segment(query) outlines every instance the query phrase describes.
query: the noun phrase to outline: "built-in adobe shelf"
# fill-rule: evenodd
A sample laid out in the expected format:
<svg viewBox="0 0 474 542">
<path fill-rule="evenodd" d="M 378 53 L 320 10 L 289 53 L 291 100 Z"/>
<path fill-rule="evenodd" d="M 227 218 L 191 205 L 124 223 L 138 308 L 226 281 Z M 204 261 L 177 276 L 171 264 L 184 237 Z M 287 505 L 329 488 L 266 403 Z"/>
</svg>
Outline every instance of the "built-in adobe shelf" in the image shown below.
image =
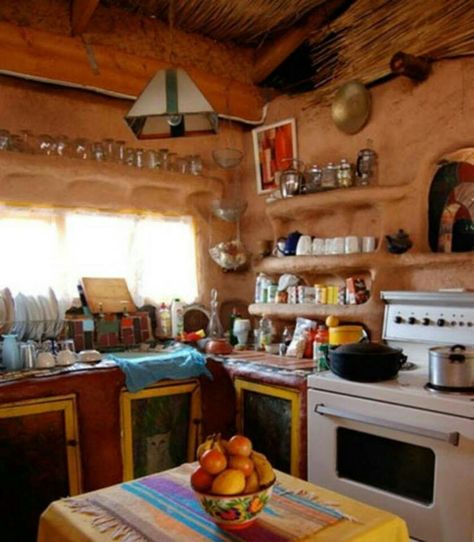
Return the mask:
<svg viewBox="0 0 474 542">
<path fill-rule="evenodd" d="M 367 310 L 374 310 L 375 301 L 371 298 L 366 303 L 358 305 L 315 304 L 262 303 L 251 304 L 249 307 L 249 314 L 259 316 L 265 315 L 280 320 L 294 320 L 299 317 L 304 317 L 318 320 L 324 320 L 327 315 L 335 315 L 342 321 L 359 321 L 363 320 Z"/>
<path fill-rule="evenodd" d="M 400 186 L 371 186 L 335 189 L 331 190 L 281 199 L 268 204 L 266 211 L 270 220 L 275 219 L 286 221 L 298 220 L 309 215 L 334 212 L 335 208 L 342 209 L 373 207 L 389 202 L 395 202 L 404 198 L 410 194 L 410 185 L 402 185 Z"/>
<path fill-rule="evenodd" d="M 429 266 L 440 267 L 456 264 L 474 263 L 474 252 L 458 253 L 424 253 L 408 252 L 401 255 L 391 254 L 380 248 L 377 252 L 320 256 L 298 256 L 268 257 L 263 259 L 254 266 L 256 272 L 261 272 L 271 275 L 290 273 L 296 274 L 301 273 L 318 275 L 327 274 L 348 274 L 374 270 L 380 270 L 384 268 L 412 268 Z"/>
<path fill-rule="evenodd" d="M 170 211 L 188 213 L 196 204 L 200 196 L 209 197 L 221 197 L 223 189 L 222 183 L 219 179 L 144 168 L 137 168 L 113 163 L 54 156 L 30 155 L 0 150 L 0 201 L 55 205 L 62 206 L 130 210 Z"/>
</svg>

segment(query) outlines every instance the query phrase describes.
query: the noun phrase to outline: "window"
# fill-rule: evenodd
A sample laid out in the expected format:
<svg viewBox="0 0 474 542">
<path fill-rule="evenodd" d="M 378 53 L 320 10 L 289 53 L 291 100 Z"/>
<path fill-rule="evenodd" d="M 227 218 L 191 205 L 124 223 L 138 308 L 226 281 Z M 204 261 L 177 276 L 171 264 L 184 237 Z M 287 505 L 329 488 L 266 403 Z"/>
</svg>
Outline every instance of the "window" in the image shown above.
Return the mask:
<svg viewBox="0 0 474 542">
<path fill-rule="evenodd" d="M 33 294 L 43 293 L 51 286 L 61 298 L 69 300 L 77 297 L 77 282 L 82 277 L 125 277 L 136 304 L 157 303 L 178 297 L 188 302 L 194 301 L 197 295 L 196 253 L 193 223 L 191 217 L 167 218 L 154 216 L 122 215 L 94 212 L 4 208 L 0 214 L 0 232 L 3 254 L 0 270 L 0 285 L 7 286 L 14 292 Z"/>
</svg>

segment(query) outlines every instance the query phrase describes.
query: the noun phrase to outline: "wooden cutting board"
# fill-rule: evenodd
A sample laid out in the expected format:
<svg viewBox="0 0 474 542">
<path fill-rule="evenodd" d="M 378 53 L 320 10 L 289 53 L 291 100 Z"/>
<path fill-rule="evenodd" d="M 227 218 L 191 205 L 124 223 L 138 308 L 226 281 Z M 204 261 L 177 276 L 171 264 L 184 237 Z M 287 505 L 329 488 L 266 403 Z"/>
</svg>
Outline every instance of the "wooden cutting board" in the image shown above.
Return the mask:
<svg viewBox="0 0 474 542">
<path fill-rule="evenodd" d="M 82 277 L 81 281 L 84 293 L 89 309 L 93 314 L 97 314 L 101 312 L 101 305 L 103 313 L 122 313 L 125 309 L 129 312 L 135 312 L 137 309 L 124 278 L 98 278 Z"/>
</svg>

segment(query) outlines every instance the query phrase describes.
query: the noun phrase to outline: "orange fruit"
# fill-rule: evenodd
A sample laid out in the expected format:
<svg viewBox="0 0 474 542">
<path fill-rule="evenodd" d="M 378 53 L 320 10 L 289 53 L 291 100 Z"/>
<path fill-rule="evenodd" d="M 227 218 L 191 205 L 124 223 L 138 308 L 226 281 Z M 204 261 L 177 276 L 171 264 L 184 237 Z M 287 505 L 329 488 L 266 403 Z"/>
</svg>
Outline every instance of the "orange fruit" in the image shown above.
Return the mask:
<svg viewBox="0 0 474 542">
<path fill-rule="evenodd" d="M 227 452 L 231 455 L 236 455 L 249 456 L 252 450 L 252 444 L 250 440 L 246 437 L 242 435 L 234 435 L 229 441 L 227 447 Z"/>
<path fill-rule="evenodd" d="M 253 472 L 254 468 L 254 464 L 250 457 L 241 455 L 232 455 L 229 457 L 228 466 L 231 468 L 237 469 L 243 472 L 245 477 L 247 477 Z"/>
<path fill-rule="evenodd" d="M 224 453 L 216 449 L 211 449 L 204 452 L 199 459 L 200 465 L 210 474 L 217 474 L 226 469 L 227 465 L 227 459 Z"/>
<path fill-rule="evenodd" d="M 191 476 L 191 484 L 194 489 L 201 492 L 206 492 L 210 490 L 214 479 L 214 477 L 206 471 L 203 467 L 199 466 L 194 471 Z"/>
</svg>

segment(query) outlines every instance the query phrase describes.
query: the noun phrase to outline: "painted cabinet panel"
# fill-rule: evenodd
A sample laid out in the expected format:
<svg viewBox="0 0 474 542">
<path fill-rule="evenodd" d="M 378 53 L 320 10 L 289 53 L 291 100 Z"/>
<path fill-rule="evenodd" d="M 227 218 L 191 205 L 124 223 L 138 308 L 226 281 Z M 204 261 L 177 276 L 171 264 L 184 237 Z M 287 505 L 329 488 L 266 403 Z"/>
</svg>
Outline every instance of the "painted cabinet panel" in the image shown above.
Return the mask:
<svg viewBox="0 0 474 542">
<path fill-rule="evenodd" d="M 275 468 L 299 477 L 300 445 L 300 392 L 297 390 L 252 382 L 243 379 L 235 378 L 235 385 L 237 393 L 238 429 L 252 440 L 255 449 L 265 454 Z"/>
<path fill-rule="evenodd" d="M 69 395 L 5 404 L 0 406 L 0 538 L 4 542 L 35 542 L 39 516 L 52 501 L 70 495 L 75 495 L 81 492 L 81 478 L 80 457 L 75 396 Z"/>
<path fill-rule="evenodd" d="M 128 480 L 168 469 L 179 465 L 184 462 L 194 460 L 200 420 L 200 397 L 198 381 L 188 381 L 181 383 L 156 385 L 136 393 L 122 391 L 121 396 L 122 446 L 124 473 L 124 480 Z"/>
</svg>

